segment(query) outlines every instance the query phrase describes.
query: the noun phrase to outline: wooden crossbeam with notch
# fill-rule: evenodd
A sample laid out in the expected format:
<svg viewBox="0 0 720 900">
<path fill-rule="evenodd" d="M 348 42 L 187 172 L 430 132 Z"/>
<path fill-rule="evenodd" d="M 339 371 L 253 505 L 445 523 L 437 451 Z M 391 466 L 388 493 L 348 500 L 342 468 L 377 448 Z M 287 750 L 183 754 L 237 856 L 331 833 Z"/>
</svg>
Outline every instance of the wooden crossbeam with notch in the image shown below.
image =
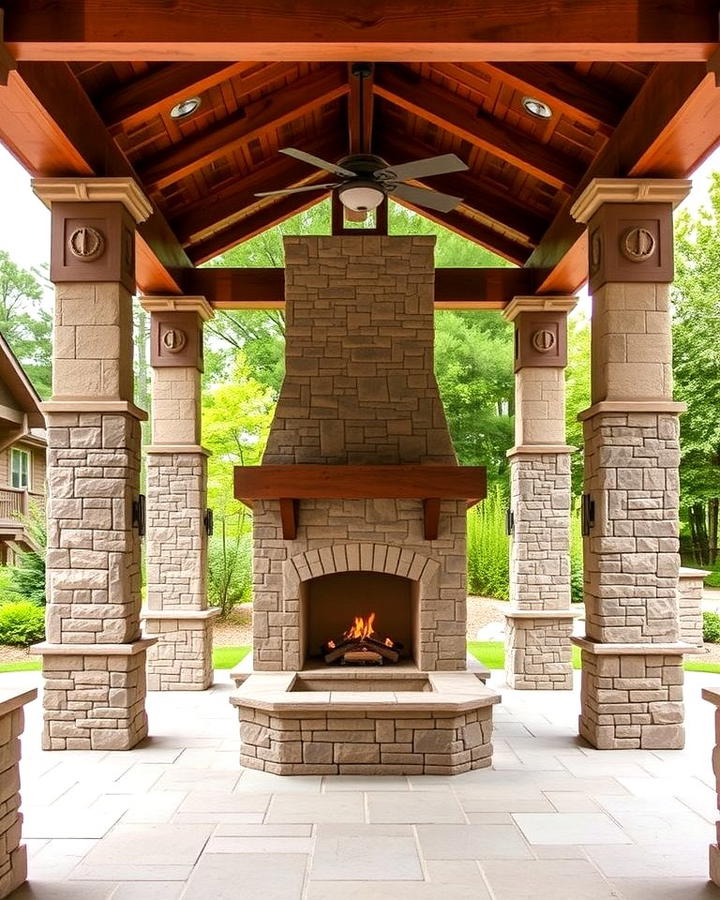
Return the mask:
<svg viewBox="0 0 720 900">
<path fill-rule="evenodd" d="M 572 190 L 582 177 L 583 169 L 576 160 L 565 157 L 553 149 L 479 111 L 472 103 L 433 83 L 397 66 L 390 68 L 377 66 L 374 90 L 378 96 L 437 126 L 559 189 Z"/>
<path fill-rule="evenodd" d="M 719 38 L 716 0 L 664 0 L 663 4 L 640 0 L 481 0 L 396 0 L 366 0 L 352 8 L 332 0 L 273 0 L 251 5 L 208 0 L 120 0 L 4 0 L 7 15 L 6 40 L 15 59 L 74 60 L 258 60 L 413 60 L 482 61 L 547 60 L 707 60 Z"/>
<path fill-rule="evenodd" d="M 364 154 L 372 152 L 373 121 L 373 103 L 374 99 L 373 88 L 373 67 L 368 65 L 368 74 L 361 75 L 353 73 L 353 63 L 348 64 L 349 91 L 348 100 L 348 141 L 350 154 Z M 362 122 L 360 114 L 361 106 L 363 111 Z"/>
<path fill-rule="evenodd" d="M 342 66 L 331 66 L 310 74 L 277 92 L 251 104 L 228 121 L 175 145 L 138 167 L 143 184 L 152 191 L 166 187 L 208 164 L 304 115 L 345 95 L 349 89 Z"/>
<path fill-rule="evenodd" d="M 307 163 L 279 154 L 259 168 L 234 182 L 209 202 L 205 197 L 183 208 L 182 212 L 171 220 L 171 224 L 181 243 L 187 245 L 202 238 L 211 230 L 216 230 L 228 220 L 236 216 L 246 208 L 261 202 L 255 196 L 256 192 L 275 190 L 302 185 L 312 180 L 316 173 Z M 335 161 L 344 155 L 344 145 L 335 135 L 327 139 L 303 143 L 302 149 L 329 161 Z"/>
</svg>

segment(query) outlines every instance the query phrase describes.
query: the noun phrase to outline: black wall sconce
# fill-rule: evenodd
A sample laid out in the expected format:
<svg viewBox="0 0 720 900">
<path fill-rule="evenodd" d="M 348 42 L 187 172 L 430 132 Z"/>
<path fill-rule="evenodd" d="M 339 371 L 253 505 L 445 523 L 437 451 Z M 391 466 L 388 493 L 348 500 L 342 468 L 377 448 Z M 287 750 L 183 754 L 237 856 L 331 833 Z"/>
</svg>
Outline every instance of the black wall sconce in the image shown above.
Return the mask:
<svg viewBox="0 0 720 900">
<path fill-rule="evenodd" d="M 595 503 L 590 494 L 583 494 L 582 499 L 581 515 L 582 515 L 581 530 L 582 536 L 588 536 L 595 523 Z"/>
<path fill-rule="evenodd" d="M 139 537 L 144 537 L 146 533 L 146 495 L 140 494 L 136 500 L 132 504 L 132 525 L 137 528 Z"/>
<path fill-rule="evenodd" d="M 212 508 L 207 508 L 203 520 L 205 529 L 207 536 L 212 536 L 214 532 L 214 514 Z"/>
<path fill-rule="evenodd" d="M 513 511 L 509 507 L 506 511 L 505 520 L 505 530 L 507 535 L 510 536 L 514 533 L 515 525 L 515 519 Z"/>
</svg>

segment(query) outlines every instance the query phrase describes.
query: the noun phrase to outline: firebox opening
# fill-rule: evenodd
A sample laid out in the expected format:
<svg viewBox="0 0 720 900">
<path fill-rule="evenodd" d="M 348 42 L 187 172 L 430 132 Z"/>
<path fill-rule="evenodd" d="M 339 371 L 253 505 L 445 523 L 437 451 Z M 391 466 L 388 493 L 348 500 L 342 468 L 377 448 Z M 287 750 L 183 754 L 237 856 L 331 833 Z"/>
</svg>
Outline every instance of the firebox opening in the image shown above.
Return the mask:
<svg viewBox="0 0 720 900">
<path fill-rule="evenodd" d="M 305 645 L 306 664 L 312 667 L 324 666 L 329 644 L 339 644 L 345 634 L 367 632 L 368 620 L 374 612 L 371 625 L 373 646 L 364 648 L 382 652 L 382 646 L 394 649 L 398 662 L 412 662 L 416 659 L 418 586 L 415 581 L 396 575 L 367 572 L 344 572 L 319 577 L 304 583 L 302 593 L 301 640 Z M 396 664 L 392 653 L 382 658 L 383 666 Z M 353 665 L 353 661 L 336 658 L 332 664 Z"/>
</svg>

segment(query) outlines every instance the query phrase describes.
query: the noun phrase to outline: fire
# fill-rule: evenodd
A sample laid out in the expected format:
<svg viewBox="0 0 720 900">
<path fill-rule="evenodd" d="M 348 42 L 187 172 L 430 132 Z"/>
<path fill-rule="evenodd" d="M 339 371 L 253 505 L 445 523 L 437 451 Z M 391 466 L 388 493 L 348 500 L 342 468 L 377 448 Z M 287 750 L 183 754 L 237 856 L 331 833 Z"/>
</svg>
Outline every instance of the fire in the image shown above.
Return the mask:
<svg viewBox="0 0 720 900">
<path fill-rule="evenodd" d="M 390 647 L 390 648 L 394 647 L 394 642 L 391 638 L 387 637 L 386 637 L 384 642 L 386 646 Z"/>
<path fill-rule="evenodd" d="M 373 611 L 365 618 L 358 616 L 354 617 L 353 623 L 349 630 L 344 635 L 345 640 L 360 640 L 371 637 L 375 632 L 373 626 L 376 615 Z"/>
</svg>

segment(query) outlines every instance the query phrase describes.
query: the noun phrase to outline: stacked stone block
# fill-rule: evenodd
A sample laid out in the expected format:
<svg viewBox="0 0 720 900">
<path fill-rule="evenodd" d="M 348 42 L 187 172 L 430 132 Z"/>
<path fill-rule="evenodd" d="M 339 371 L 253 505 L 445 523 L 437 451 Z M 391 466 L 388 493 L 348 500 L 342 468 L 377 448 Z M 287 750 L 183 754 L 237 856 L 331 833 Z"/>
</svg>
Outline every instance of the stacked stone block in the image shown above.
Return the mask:
<svg viewBox="0 0 720 900">
<path fill-rule="evenodd" d="M 21 844 L 23 815 L 20 811 L 20 776 L 19 765 L 21 757 L 20 737 L 24 729 L 24 705 L 37 697 L 38 692 L 34 689 L 20 693 L 6 691 L 0 694 L 0 898 L 6 897 L 27 880 L 27 857 L 26 846 Z"/>
<path fill-rule="evenodd" d="M 242 749 L 240 760 L 242 765 L 280 775 L 304 774 L 331 775 L 451 775 L 489 766 L 492 760 L 492 705 L 454 715 L 419 711 L 404 712 L 400 709 L 372 712 L 299 712 L 295 715 L 277 714 L 247 707 L 239 708 Z"/>
<path fill-rule="evenodd" d="M 714 721 L 715 745 L 712 752 L 712 767 L 716 780 L 716 792 L 718 796 L 718 808 L 720 808 L 720 690 L 713 688 L 704 688 L 701 697 L 715 706 Z M 715 841 L 709 845 L 709 879 L 720 887 L 720 820 L 715 823 L 716 832 Z"/>
<path fill-rule="evenodd" d="M 434 237 L 286 237 L 286 374 L 263 460 L 266 464 L 456 464 L 433 369 Z M 305 580 L 335 571 L 384 571 L 417 580 L 420 633 L 415 661 L 423 669 L 463 670 L 466 665 L 466 605 L 465 504 L 455 501 L 442 501 L 438 540 L 425 541 L 421 500 L 304 500 L 299 503 L 297 539 L 284 541 L 277 502 L 254 503 L 254 668 L 260 670 L 297 669 L 304 663 L 305 648 L 301 644 L 303 579 L 288 561 L 305 559 Z M 416 557 L 433 568 L 433 577 L 420 579 L 420 571 L 399 572 L 401 554 L 403 560 Z"/>
<path fill-rule="evenodd" d="M 572 613 L 568 613 L 566 619 L 556 612 L 544 618 L 540 610 L 528 612 L 524 615 L 516 611 L 507 616 L 506 631 L 506 641 L 510 650 L 506 654 L 506 676 L 509 684 L 518 689 L 564 690 L 572 688 L 572 647 L 570 639 L 573 619 Z"/>
<path fill-rule="evenodd" d="M 703 620 L 702 599 L 704 578 L 710 573 L 706 571 L 682 567 L 679 571 L 678 606 L 679 628 L 679 637 L 681 641 L 693 647 L 702 649 L 704 645 L 703 638 Z"/>
</svg>

